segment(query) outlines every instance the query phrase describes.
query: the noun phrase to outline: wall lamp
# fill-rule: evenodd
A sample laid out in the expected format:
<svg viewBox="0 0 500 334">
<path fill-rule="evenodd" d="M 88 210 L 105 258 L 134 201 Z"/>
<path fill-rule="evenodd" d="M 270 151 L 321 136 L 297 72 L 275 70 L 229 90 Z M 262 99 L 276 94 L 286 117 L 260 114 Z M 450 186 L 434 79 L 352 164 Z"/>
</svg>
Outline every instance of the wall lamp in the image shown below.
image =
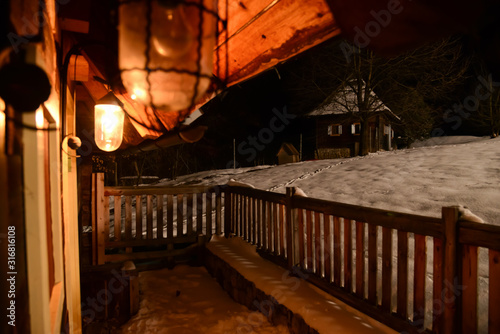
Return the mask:
<svg viewBox="0 0 500 334">
<path fill-rule="evenodd" d="M 110 92 L 97 101 L 94 108 L 95 114 L 95 131 L 94 136 L 97 147 L 102 150 L 108 152 L 114 151 L 120 147 L 123 137 L 124 111 L 122 107 L 123 105 L 112 92 Z"/>
</svg>

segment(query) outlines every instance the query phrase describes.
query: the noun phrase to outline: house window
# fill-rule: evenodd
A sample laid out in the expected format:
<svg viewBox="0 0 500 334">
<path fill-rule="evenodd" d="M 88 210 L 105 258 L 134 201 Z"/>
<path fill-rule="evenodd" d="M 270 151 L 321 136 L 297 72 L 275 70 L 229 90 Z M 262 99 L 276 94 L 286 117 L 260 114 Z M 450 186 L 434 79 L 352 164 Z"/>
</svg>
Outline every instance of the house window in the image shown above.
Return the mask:
<svg viewBox="0 0 500 334">
<path fill-rule="evenodd" d="M 342 125 L 338 124 L 333 124 L 328 126 L 328 135 L 331 136 L 340 136 L 342 133 Z"/>
<path fill-rule="evenodd" d="M 361 132 L 361 124 L 359 123 L 353 123 L 351 126 L 351 133 L 354 135 L 359 135 Z"/>
</svg>

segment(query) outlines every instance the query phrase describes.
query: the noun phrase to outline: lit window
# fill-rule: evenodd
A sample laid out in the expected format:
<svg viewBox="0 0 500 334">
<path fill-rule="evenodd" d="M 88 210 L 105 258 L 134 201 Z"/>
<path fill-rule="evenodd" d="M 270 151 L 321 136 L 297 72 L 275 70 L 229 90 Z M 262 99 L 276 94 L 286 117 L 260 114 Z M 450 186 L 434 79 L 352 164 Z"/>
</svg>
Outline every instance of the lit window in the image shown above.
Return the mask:
<svg viewBox="0 0 500 334">
<path fill-rule="evenodd" d="M 342 125 L 338 124 L 333 124 L 328 126 L 328 135 L 331 136 L 340 136 L 342 133 Z"/>
<path fill-rule="evenodd" d="M 360 123 L 353 123 L 351 126 L 351 133 L 354 135 L 359 135 L 361 132 L 361 127 Z"/>
</svg>

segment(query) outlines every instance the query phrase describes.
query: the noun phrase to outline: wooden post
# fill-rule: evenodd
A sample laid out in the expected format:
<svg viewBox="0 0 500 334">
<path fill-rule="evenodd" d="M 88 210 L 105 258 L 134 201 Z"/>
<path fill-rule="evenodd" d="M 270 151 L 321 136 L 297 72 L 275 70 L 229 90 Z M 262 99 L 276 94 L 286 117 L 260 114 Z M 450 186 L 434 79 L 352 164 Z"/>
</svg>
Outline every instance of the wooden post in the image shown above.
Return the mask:
<svg viewBox="0 0 500 334">
<path fill-rule="evenodd" d="M 134 315 L 138 312 L 139 308 L 139 300 L 140 302 L 139 293 L 139 286 L 138 273 L 135 264 L 131 261 L 126 261 L 121 269 L 122 277 L 129 282 L 129 294 L 130 316 Z"/>
<path fill-rule="evenodd" d="M 92 175 L 91 198 L 91 206 L 92 228 L 92 265 L 97 265 L 98 258 L 97 257 L 97 216 L 96 205 L 97 201 L 96 190 L 96 184 L 97 174 L 93 173 Z"/>
<path fill-rule="evenodd" d="M 297 257 L 295 257 L 295 249 L 296 251 L 295 243 L 298 242 L 296 237 L 297 235 L 297 230 L 296 221 L 294 215 L 293 204 L 292 197 L 295 192 L 295 187 L 286 187 L 286 198 L 285 202 L 286 218 L 286 231 L 287 251 L 287 255 L 288 265 L 290 269 L 295 265 Z"/>
<path fill-rule="evenodd" d="M 457 305 L 458 303 L 457 299 L 460 298 L 460 292 L 456 293 L 457 288 L 454 284 L 461 284 L 458 280 L 457 257 L 458 231 L 458 223 L 457 225 L 459 214 L 458 207 L 442 207 L 442 217 L 444 229 L 444 253 L 443 266 L 444 270 L 443 277 L 443 291 L 442 295 L 443 311 L 443 333 L 457 333 L 459 328 L 458 323 Z"/>
<path fill-rule="evenodd" d="M 229 188 L 230 187 L 227 187 L 224 191 L 224 233 L 226 238 L 229 238 L 231 233 L 231 221 L 232 213 L 231 192 Z"/>
<path fill-rule="evenodd" d="M 96 235 L 97 239 L 97 265 L 104 264 L 105 250 L 105 234 L 106 232 L 104 228 L 105 221 L 104 216 L 105 216 L 104 209 L 104 173 L 99 173 L 95 175 L 95 203 L 96 221 L 97 231 Z"/>
</svg>

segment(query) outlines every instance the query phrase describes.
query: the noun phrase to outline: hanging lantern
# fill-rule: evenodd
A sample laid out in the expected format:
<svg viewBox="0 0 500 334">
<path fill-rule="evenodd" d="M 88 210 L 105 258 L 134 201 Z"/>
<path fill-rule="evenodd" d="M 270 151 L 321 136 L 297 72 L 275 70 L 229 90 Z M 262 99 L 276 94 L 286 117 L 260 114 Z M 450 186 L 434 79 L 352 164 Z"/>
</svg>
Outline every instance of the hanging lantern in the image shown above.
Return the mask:
<svg viewBox="0 0 500 334">
<path fill-rule="evenodd" d="M 95 140 L 97 147 L 104 151 L 110 152 L 118 149 L 122 142 L 123 135 L 124 113 L 119 101 L 112 92 L 110 92 L 102 98 L 98 100 L 95 106 Z"/>
<path fill-rule="evenodd" d="M 122 81 L 129 94 L 135 96 L 137 100 L 145 105 L 167 111 L 185 109 L 193 105 L 205 92 L 211 82 L 213 63 L 213 54 L 215 45 L 216 17 L 214 0 L 129 0 L 121 3 L 119 10 L 119 64 Z"/>
</svg>

